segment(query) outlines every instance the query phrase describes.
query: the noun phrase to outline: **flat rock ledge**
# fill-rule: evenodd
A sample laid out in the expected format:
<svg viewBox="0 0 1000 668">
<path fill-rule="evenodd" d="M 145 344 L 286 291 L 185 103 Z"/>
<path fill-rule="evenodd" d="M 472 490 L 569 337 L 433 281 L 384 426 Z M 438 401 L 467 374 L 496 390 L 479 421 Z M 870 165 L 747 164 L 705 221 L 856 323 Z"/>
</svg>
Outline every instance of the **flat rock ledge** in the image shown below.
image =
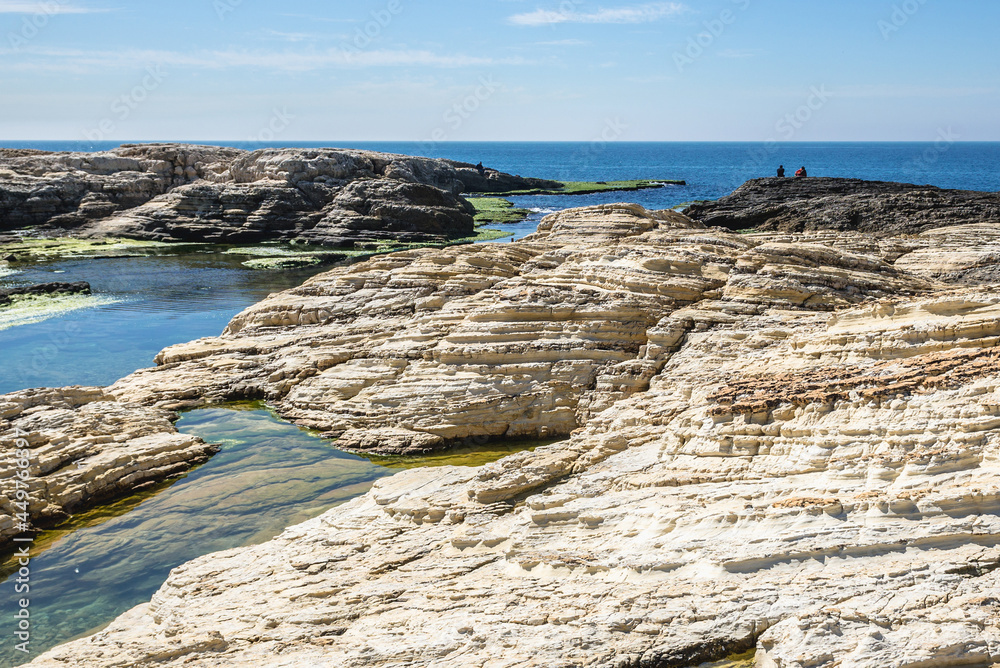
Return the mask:
<svg viewBox="0 0 1000 668">
<path fill-rule="evenodd" d="M 716 201 L 695 204 L 686 211 L 689 216 L 707 225 L 721 225 L 735 230 L 752 229 L 763 231 L 796 232 L 826 230 L 849 231 L 854 230 L 881 236 L 919 234 L 936 228 L 983 223 L 1000 224 L 1000 193 L 948 190 L 932 186 L 838 178 L 765 178 L 749 181 L 731 194 Z"/>
<path fill-rule="evenodd" d="M 93 636 L 57 647 L 31 664 L 46 667 L 219 666 L 684 667 L 755 647 L 760 668 L 923 668 L 1000 665 L 1000 297 L 995 285 L 950 285 L 948 276 L 989 265 L 971 246 L 994 232 L 988 225 L 971 226 L 944 252 L 933 252 L 945 235 L 890 236 L 836 231 L 736 235 L 671 212 L 649 212 L 632 204 L 569 210 L 546 218 L 537 234 L 517 243 L 403 252 L 327 272 L 244 311 L 221 336 L 166 349 L 151 368 L 94 393 L 131 411 L 162 411 L 233 398 L 266 398 L 285 416 L 338 435 L 352 447 L 405 452 L 443 447 L 466 436 L 564 436 L 564 440 L 478 468 L 415 469 L 378 482 L 371 492 L 260 545 L 205 556 L 177 568 L 154 596 Z M 70 425 L 80 407 L 66 406 L 63 419 Z M 97 425 L 87 433 L 116 433 L 117 427 Z M 41 421 L 49 398 L 36 399 Z"/>
<path fill-rule="evenodd" d="M 471 164 L 350 149 L 271 149 L 249 152 L 228 148 L 179 144 L 128 145 L 103 153 L 55 153 L 0 150 L 0 233 L 32 227 L 31 235 L 121 237 L 145 240 L 214 243 L 248 243 L 264 241 L 295 241 L 343 248 L 362 241 L 432 242 L 474 236 L 473 207 L 459 196 L 463 192 L 483 193 L 560 186 L 556 182 L 512 176 L 490 169 L 481 173 Z"/>
</svg>

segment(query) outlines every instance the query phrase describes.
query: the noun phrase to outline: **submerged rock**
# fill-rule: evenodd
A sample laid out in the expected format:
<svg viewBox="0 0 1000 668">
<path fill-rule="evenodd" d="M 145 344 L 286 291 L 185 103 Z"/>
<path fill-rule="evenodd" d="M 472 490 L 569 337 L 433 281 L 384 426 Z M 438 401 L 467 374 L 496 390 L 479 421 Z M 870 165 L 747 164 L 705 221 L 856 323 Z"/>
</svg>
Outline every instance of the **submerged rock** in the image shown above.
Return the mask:
<svg viewBox="0 0 1000 668">
<path fill-rule="evenodd" d="M 8 547 L 13 536 L 59 524 L 75 511 L 90 508 L 100 502 L 134 493 L 205 461 L 219 449 L 196 438 L 179 434 L 171 423 L 177 416 L 165 411 L 116 403 L 102 388 L 72 388 L 29 390 L 0 396 L 0 441 L 4 445 L 0 461 L 0 549 Z M 19 489 L 27 493 L 27 508 L 18 507 Z M 18 450 L 31 452 L 29 457 L 18 456 Z"/>
<path fill-rule="evenodd" d="M 260 545 L 205 556 L 174 570 L 152 601 L 128 612 L 97 635 L 60 646 L 34 661 L 35 666 L 460 666 L 465 667 L 690 666 L 757 647 L 757 664 L 774 668 L 890 667 L 1000 664 L 1000 543 L 1000 298 L 994 286 L 958 287 L 945 284 L 925 255 L 939 237 L 907 238 L 832 231 L 735 235 L 675 214 L 622 204 L 565 211 L 546 218 L 535 235 L 511 244 L 408 251 L 329 271 L 237 315 L 223 335 L 166 349 L 154 368 L 138 372 L 103 391 L 107 401 L 134 414 L 247 397 L 266 398 L 285 416 L 341 436 L 343 445 L 373 451 L 418 452 L 444 447 L 465 436 L 564 436 L 563 441 L 477 468 L 415 469 L 378 482 L 371 492 Z"/>
<path fill-rule="evenodd" d="M 23 287 L 0 289 L 0 307 L 9 306 L 15 297 L 34 297 L 60 295 L 91 294 L 91 287 L 89 283 L 80 281 L 72 283 L 58 282 L 39 284 Z"/>
<path fill-rule="evenodd" d="M 367 240 L 431 241 L 472 236 L 474 209 L 458 196 L 463 192 L 480 192 L 549 186 L 552 182 L 516 177 L 490 170 L 482 177 L 473 166 L 449 161 L 344 149 L 268 149 L 250 153 L 236 149 L 176 144 L 127 145 L 97 154 L 0 151 L 0 231 L 34 227 L 34 232 L 99 237 L 115 236 L 151 240 L 233 243 L 301 239 L 317 244 L 336 246 Z"/>
</svg>

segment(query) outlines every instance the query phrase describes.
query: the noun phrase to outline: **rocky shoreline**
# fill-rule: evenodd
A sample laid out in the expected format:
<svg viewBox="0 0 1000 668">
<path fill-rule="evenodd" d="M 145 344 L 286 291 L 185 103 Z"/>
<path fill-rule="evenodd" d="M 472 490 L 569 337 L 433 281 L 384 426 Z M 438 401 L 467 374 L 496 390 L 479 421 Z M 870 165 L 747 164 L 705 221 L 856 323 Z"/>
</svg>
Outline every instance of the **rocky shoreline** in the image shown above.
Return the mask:
<svg viewBox="0 0 1000 668">
<path fill-rule="evenodd" d="M 1000 363 L 1000 301 L 994 283 L 999 226 L 988 193 L 949 194 L 936 212 L 915 214 L 911 187 L 835 184 L 804 179 L 765 216 L 767 183 L 752 182 L 726 200 L 681 214 L 622 204 L 568 210 L 545 218 L 536 234 L 512 244 L 412 250 L 329 271 L 240 313 L 221 336 L 168 348 L 156 364 L 105 389 L 34 391 L 0 397 L 0 433 L 17 428 L 37 435 L 39 517 L 56 516 L 84 495 L 141 484 L 210 456 L 211 446 L 175 433 L 170 412 L 235 399 L 266 399 L 284 417 L 339 438 L 340 447 L 384 453 L 416 453 L 445 448 L 462 438 L 561 437 L 563 441 L 477 468 L 417 469 L 380 481 L 370 493 L 261 545 L 205 556 L 176 569 L 157 594 L 98 634 L 55 648 L 31 664 L 41 666 L 546 666 L 684 667 L 755 647 L 761 668 L 922 667 L 1000 664 Z M 873 208 L 845 228 L 841 211 L 859 212 L 859 198 Z M 760 233 L 732 233 L 751 220 Z"/>
<path fill-rule="evenodd" d="M 559 182 L 518 177 L 458 162 L 344 149 L 271 149 L 249 152 L 229 148 L 176 144 L 125 145 L 102 154 L 54 153 L 0 149 L 0 234 L 27 229 L 35 236 L 119 237 L 142 240 L 211 243 L 248 243 L 264 241 L 289 241 L 342 248 L 373 241 L 434 242 L 474 235 L 473 208 L 459 195 L 560 187 Z"/>
<path fill-rule="evenodd" d="M 862 232 L 871 235 L 887 237 L 922 233 L 947 227 L 973 224 L 1000 219 L 1000 193 L 991 193 L 942 189 L 932 186 L 838 178 L 764 178 L 750 181 L 719 201 L 694 204 L 685 211 L 691 218 L 710 226 L 722 226 L 735 230 L 798 232 L 826 230 Z"/>
</svg>

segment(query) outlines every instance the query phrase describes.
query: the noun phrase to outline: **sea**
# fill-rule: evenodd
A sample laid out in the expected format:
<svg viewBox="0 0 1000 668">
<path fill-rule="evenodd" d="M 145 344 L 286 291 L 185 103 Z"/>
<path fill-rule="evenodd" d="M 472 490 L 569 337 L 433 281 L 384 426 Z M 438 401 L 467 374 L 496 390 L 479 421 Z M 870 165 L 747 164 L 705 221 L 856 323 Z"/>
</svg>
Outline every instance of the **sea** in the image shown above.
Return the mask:
<svg viewBox="0 0 1000 668">
<path fill-rule="evenodd" d="M 183 478 L 74 518 L 70 524 L 37 537 L 32 556 L 32 619 L 35 643 L 29 656 L 0 650 L 0 668 L 17 665 L 51 646 L 96 631 L 129 608 L 149 600 L 173 567 L 205 553 L 264 541 L 292 525 L 365 492 L 375 480 L 408 465 L 442 464 L 477 465 L 532 444 L 498 444 L 493 451 L 455 454 L 436 462 L 374 461 L 336 451 L 334 445 L 284 422 L 263 406 L 219 407 L 185 414 L 177 425 L 181 431 L 224 445 L 221 454 Z M 908 182 L 957 189 L 1000 191 L 1000 143 L 805 143 L 783 144 L 713 143 L 464 143 L 348 142 L 332 141 L 279 146 L 358 148 L 463 161 L 521 175 L 567 181 L 684 180 L 686 184 L 633 192 L 615 192 L 578 196 L 512 197 L 515 204 L 533 211 L 527 222 L 501 227 L 519 238 L 532 232 L 545 214 L 572 207 L 630 201 L 652 209 L 674 208 L 689 201 L 721 198 L 751 178 L 773 175 L 779 164 L 791 173 L 804 165 L 811 175 Z M 57 281 L 90 281 L 95 293 L 91 306 L 17 324 L 0 322 L 0 394 L 34 387 L 108 384 L 151 363 L 162 347 L 219 334 L 233 316 L 272 293 L 296 286 L 321 269 L 274 272 L 250 271 L 231 255 L 169 250 L 146 257 L 60 259 L 0 274 L 0 286 Z M 0 141 L 0 147 L 85 152 L 113 149 L 119 143 Z M 13 582 L 8 577 L 0 586 L 0 635 L 14 637 Z M 0 559 L 0 579 L 16 572 L 15 562 Z M 280 145 L 216 143 L 250 150 Z"/>
<path fill-rule="evenodd" d="M 692 142 L 362 142 L 335 141 L 291 143 L 189 142 L 254 150 L 266 148 L 353 148 L 464 161 L 523 176 L 571 181 L 650 179 L 684 179 L 688 186 L 618 197 L 663 209 L 694 199 L 718 199 L 752 178 L 774 175 L 780 164 L 791 174 L 804 165 L 812 176 L 844 177 L 925 184 L 946 188 L 992 191 L 1000 190 L 1000 142 L 951 142 L 942 140 L 936 143 L 789 142 L 785 143 Z M 28 141 L 0 141 L 0 147 L 89 152 L 116 148 L 122 142 Z"/>
<path fill-rule="evenodd" d="M 567 208 L 615 202 L 635 202 L 649 209 L 673 208 L 691 201 L 722 198 L 751 178 L 773 175 L 780 164 L 790 173 L 804 165 L 812 176 L 832 176 L 928 184 L 945 188 L 1000 191 L 1000 143 L 660 143 L 470 142 L 452 143 L 327 141 L 284 144 L 209 142 L 249 150 L 265 148 L 353 148 L 457 160 L 525 176 L 568 181 L 606 181 L 640 179 L 684 180 L 686 184 L 633 192 L 608 192 L 590 195 L 513 197 L 512 202 L 533 212 L 521 223 L 496 227 L 512 235 L 506 242 L 532 234 L 544 215 Z M 0 273 L 0 287 L 55 281 L 89 281 L 96 295 L 91 308 L 72 310 L 60 316 L 9 328 L 0 313 L 0 346 L 5 364 L 0 365 L 0 394 L 40 386 L 105 385 L 150 364 L 162 347 L 219 334 L 231 318 L 269 294 L 299 284 L 319 269 L 280 273 L 250 271 L 228 256 L 178 253 L 174 256 L 93 260 L 63 260 L 27 268 L 14 275 Z M 83 152 L 111 150 L 120 142 L 0 141 L 0 147 Z"/>
</svg>

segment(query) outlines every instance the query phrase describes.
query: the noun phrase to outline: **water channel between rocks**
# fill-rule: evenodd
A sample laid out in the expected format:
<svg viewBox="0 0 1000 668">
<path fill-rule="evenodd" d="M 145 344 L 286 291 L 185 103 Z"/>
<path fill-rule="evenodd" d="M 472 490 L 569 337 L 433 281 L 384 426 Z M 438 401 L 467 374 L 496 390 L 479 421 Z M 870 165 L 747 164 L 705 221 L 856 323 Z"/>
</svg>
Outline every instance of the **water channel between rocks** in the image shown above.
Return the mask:
<svg viewBox="0 0 1000 668">
<path fill-rule="evenodd" d="M 39 536 L 34 543 L 30 571 L 31 655 L 25 655 L 13 650 L 16 604 L 21 595 L 14 593 L 16 562 L 7 558 L 1 569 L 5 578 L 0 599 L 0 631 L 7 640 L 0 655 L 0 667 L 15 666 L 60 643 L 95 632 L 122 613 L 149 600 L 173 568 L 207 553 L 264 542 L 291 526 L 307 520 L 368 491 L 376 480 L 415 466 L 478 466 L 541 443 L 519 441 L 451 451 L 426 457 L 369 459 L 337 450 L 331 442 L 283 421 L 260 404 L 245 404 L 191 411 L 178 422 L 179 431 L 222 445 L 222 450 L 204 465 L 158 488 L 74 517 L 68 524 Z"/>
</svg>

